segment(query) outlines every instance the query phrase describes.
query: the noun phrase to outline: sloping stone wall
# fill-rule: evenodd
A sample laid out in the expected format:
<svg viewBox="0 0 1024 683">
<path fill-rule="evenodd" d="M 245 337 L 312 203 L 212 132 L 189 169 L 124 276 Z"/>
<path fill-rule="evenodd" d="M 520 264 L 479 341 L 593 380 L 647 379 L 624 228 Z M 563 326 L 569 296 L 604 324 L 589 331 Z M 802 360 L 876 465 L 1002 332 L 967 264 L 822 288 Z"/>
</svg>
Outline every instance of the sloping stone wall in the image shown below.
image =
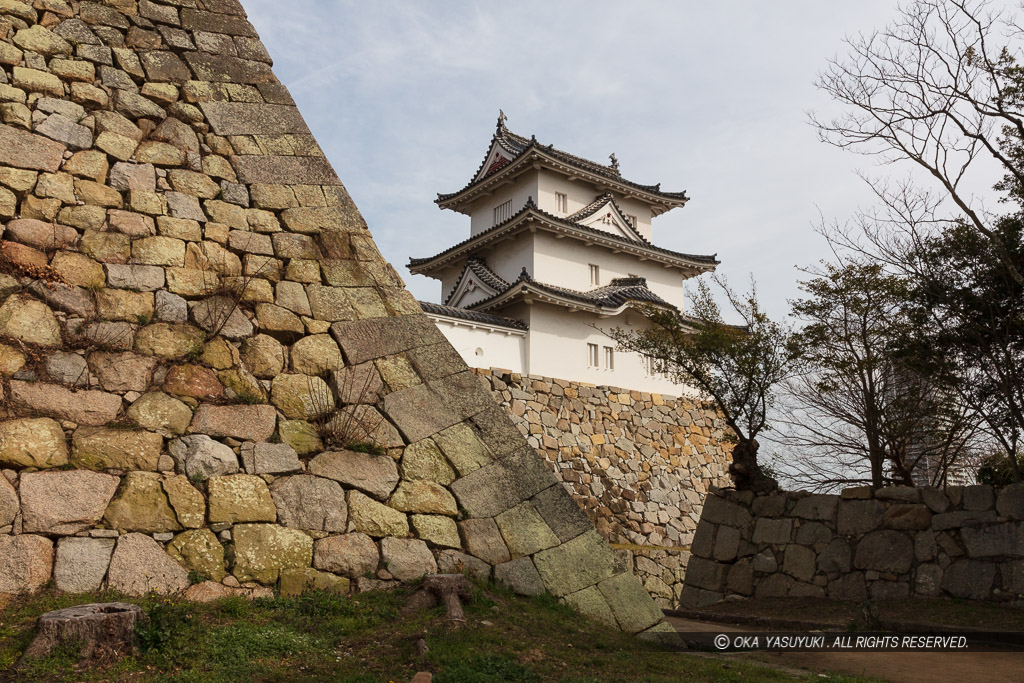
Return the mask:
<svg viewBox="0 0 1024 683">
<path fill-rule="evenodd" d="M 538 449 L 598 530 L 630 562 L 652 596 L 662 607 L 677 607 L 691 544 L 708 487 L 730 484 L 728 445 L 724 443 L 725 427 L 717 413 L 689 399 L 536 376 L 525 376 L 498 369 L 474 369 L 531 445 Z"/>
<path fill-rule="evenodd" d="M 1016 600 L 1024 597 L 1024 484 L 998 489 L 982 485 L 949 488 L 943 491 L 934 488 L 888 487 L 874 492 L 868 487 L 847 489 L 840 495 L 813 495 L 801 492 L 754 496 L 751 492 L 718 489 L 708 496 L 694 542 L 682 602 L 687 607 L 708 605 L 726 599 L 753 597 L 825 597 L 842 600 L 948 596 L 976 600 Z"/>
<path fill-rule="evenodd" d="M 192 598 L 321 587 L 343 590 L 382 587 L 440 570 L 492 575 L 523 593 L 549 592 L 629 632 L 666 628 L 654 603 L 408 293 L 397 273 L 378 253 L 367 227 L 271 67 L 271 60 L 237 0 L 0 0 L 0 371 L 3 387 L 0 445 L 0 592 L 30 592 L 52 579 L 60 590 L 81 591 L 106 586 L 130 593 L 186 591 Z"/>
</svg>

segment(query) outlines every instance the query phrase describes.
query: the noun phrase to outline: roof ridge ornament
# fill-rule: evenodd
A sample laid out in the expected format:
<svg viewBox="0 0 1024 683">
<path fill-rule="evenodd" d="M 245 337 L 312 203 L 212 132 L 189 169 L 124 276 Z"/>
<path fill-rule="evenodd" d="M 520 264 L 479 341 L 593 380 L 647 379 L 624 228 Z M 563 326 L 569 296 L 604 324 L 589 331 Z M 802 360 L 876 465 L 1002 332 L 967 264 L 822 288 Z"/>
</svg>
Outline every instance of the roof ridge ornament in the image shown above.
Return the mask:
<svg viewBox="0 0 1024 683">
<path fill-rule="evenodd" d="M 617 172 L 619 171 L 619 162 L 614 152 L 609 155 L 610 162 L 610 168 Z"/>
<path fill-rule="evenodd" d="M 497 122 L 497 129 L 501 129 L 505 128 L 505 122 L 507 121 L 507 117 L 501 108 L 499 110 L 499 114 Z"/>
<path fill-rule="evenodd" d="M 521 272 L 518 277 L 518 281 L 529 281 L 532 279 L 527 270 L 525 266 L 523 266 Z"/>
</svg>

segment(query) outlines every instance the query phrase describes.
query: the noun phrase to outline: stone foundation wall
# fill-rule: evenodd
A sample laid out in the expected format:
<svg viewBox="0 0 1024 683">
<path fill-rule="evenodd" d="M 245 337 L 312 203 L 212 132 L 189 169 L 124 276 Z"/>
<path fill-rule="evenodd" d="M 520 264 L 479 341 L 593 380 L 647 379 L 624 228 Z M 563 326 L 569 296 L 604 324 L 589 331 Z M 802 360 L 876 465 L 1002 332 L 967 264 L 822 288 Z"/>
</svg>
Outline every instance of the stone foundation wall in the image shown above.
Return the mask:
<svg viewBox="0 0 1024 683">
<path fill-rule="evenodd" d="M 531 445 L 538 449 L 601 534 L 621 552 L 630 556 L 634 569 L 656 601 L 665 608 L 677 606 L 691 543 L 708 487 L 729 485 L 727 444 L 723 448 L 724 424 L 716 413 L 688 399 L 536 376 L 525 376 L 498 369 L 474 369 Z"/>
<path fill-rule="evenodd" d="M 692 547 L 692 556 L 686 573 L 682 604 L 690 607 L 749 597 L 824 597 L 847 600 L 948 596 L 976 600 L 1016 600 L 1024 596 L 1024 484 L 998 489 L 982 485 L 949 488 L 943 491 L 933 488 L 890 487 L 874 492 L 868 487 L 847 489 L 840 495 L 813 495 L 801 492 L 754 496 L 751 492 L 718 489 L 708 496 Z"/>
<path fill-rule="evenodd" d="M 529 594 L 548 592 L 613 626 L 632 632 L 667 628 L 655 604 L 421 309 L 377 249 L 365 222 L 319 148 L 237 0 L 0 0 L 0 471 L 0 593 L 28 593 L 52 581 L 59 590 L 78 592 L 106 586 L 129 594 L 184 592 L 197 600 L 232 593 L 298 592 L 315 587 L 344 591 L 388 586 L 433 572 L 467 570 Z"/>
</svg>

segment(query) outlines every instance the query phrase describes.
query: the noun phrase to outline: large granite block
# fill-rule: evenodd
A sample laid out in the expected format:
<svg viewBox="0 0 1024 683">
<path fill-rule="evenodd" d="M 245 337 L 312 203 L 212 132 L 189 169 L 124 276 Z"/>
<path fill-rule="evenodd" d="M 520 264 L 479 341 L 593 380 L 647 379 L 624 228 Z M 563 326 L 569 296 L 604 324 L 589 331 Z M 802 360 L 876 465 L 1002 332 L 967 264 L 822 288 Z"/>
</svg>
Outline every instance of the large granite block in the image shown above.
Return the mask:
<svg viewBox="0 0 1024 683">
<path fill-rule="evenodd" d="M 425 344 L 447 343 L 433 322 L 424 315 L 414 315 L 391 318 L 340 322 L 331 325 L 331 333 L 342 349 L 348 364 L 357 364 L 374 359 L 403 352 Z"/>
<path fill-rule="evenodd" d="M 595 531 L 590 531 L 570 541 L 550 549 L 539 552 L 534 557 L 534 562 L 548 591 L 557 596 L 562 596 L 579 591 L 611 577 L 615 572 L 615 553 L 604 539 Z"/>
<path fill-rule="evenodd" d="M 233 135 L 256 135 L 309 134 L 309 130 L 297 108 L 292 106 L 256 103 L 210 101 L 198 103 L 200 107 L 216 134 L 224 136 Z"/>
<path fill-rule="evenodd" d="M 264 156 L 251 155 L 231 156 L 231 163 L 238 176 L 239 181 L 245 183 L 339 185 L 342 183 L 326 159 L 312 157 Z"/>
</svg>

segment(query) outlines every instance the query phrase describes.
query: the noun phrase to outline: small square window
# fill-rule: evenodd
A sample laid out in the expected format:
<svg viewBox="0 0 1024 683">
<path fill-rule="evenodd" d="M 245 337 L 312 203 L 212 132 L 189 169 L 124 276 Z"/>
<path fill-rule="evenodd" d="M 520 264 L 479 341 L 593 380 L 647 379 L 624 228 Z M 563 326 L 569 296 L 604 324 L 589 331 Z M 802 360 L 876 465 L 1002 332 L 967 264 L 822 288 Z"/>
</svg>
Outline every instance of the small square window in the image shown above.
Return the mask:
<svg viewBox="0 0 1024 683">
<path fill-rule="evenodd" d="M 556 204 L 556 208 L 557 212 L 564 214 L 568 213 L 567 208 L 567 194 L 563 193 L 555 192 Z"/>
<path fill-rule="evenodd" d="M 597 344 L 588 343 L 588 366 L 594 368 L 599 367 L 599 349 Z"/>
<path fill-rule="evenodd" d="M 590 284 L 593 286 L 600 286 L 600 269 L 598 265 L 593 264 L 589 264 Z"/>
</svg>

